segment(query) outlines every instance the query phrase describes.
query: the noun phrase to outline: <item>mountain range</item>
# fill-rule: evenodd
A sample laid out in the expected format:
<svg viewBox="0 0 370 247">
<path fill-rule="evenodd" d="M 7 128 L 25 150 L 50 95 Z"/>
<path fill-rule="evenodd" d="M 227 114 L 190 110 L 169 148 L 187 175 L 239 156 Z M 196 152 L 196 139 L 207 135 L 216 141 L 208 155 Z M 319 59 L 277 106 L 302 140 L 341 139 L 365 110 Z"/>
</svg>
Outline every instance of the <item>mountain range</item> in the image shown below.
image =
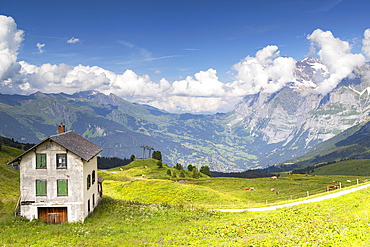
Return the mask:
<svg viewBox="0 0 370 247">
<path fill-rule="evenodd" d="M 295 79 L 277 92 L 248 95 L 228 113 L 219 113 L 211 115 L 179 114 L 170 113 L 147 105 L 133 104 L 113 94 L 107 95 L 94 91 L 85 91 L 70 95 L 62 93 L 56 94 L 35 93 L 28 96 L 0 94 L 0 135 L 24 142 L 37 142 L 50 135 L 56 134 L 58 123 L 63 122 L 67 129 L 82 135 L 103 148 L 102 156 L 129 157 L 133 154 L 137 157 L 143 157 L 143 149 L 139 146 L 146 145 L 162 152 L 163 161 L 169 165 L 179 163 L 186 165 L 191 164 L 199 166 L 208 165 L 213 171 L 236 172 L 275 165 L 304 154 L 318 144 L 331 138 L 354 126 L 365 123 L 369 120 L 370 102 L 369 96 L 370 84 L 365 74 L 370 71 L 368 65 L 356 69 L 352 77 L 342 80 L 335 89 L 325 96 L 316 93 L 315 89 L 320 77 L 325 77 L 329 72 L 319 59 L 308 57 L 296 64 Z M 148 150 L 144 155 L 148 158 Z"/>
</svg>

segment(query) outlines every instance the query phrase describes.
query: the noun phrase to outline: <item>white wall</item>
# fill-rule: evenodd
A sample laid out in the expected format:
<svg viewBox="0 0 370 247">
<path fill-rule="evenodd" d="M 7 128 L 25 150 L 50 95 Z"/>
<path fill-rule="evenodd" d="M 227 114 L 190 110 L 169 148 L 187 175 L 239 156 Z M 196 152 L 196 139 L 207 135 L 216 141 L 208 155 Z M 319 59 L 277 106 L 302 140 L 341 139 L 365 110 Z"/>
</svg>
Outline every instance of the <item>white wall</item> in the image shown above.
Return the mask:
<svg viewBox="0 0 370 247">
<path fill-rule="evenodd" d="M 96 156 L 89 162 L 83 161 L 77 156 L 71 152 L 67 152 L 64 148 L 54 142 L 47 141 L 36 148 L 36 152 L 30 151 L 22 157 L 20 168 L 20 174 L 21 178 L 20 182 L 21 202 L 30 201 L 36 201 L 29 205 L 21 205 L 21 215 L 29 219 L 37 218 L 37 206 L 50 207 L 67 206 L 68 216 L 68 221 L 83 221 L 87 215 L 87 198 L 91 197 L 93 192 L 97 195 L 97 180 L 91 188 L 87 191 L 87 183 L 86 179 L 87 173 L 92 173 L 92 170 L 95 170 L 97 175 L 97 160 Z M 68 179 L 68 196 L 57 196 L 57 179 Z M 43 179 L 47 180 L 47 196 L 36 196 L 36 179 Z M 67 169 L 56 169 L 56 154 L 67 154 Z M 36 153 L 46 153 L 46 169 L 36 169 Z M 93 210 L 91 202 L 91 211 Z"/>
<path fill-rule="evenodd" d="M 97 206 L 98 202 L 99 193 L 98 192 L 98 188 L 97 169 L 97 155 L 88 162 L 83 160 L 83 168 L 84 184 L 83 188 L 84 192 L 84 201 L 85 205 L 84 207 L 85 217 L 89 214 L 88 209 L 88 200 L 90 200 L 90 214 L 94 209 L 93 204 L 93 200 L 92 195 L 94 194 L 95 203 L 95 207 Z M 87 189 L 87 177 L 90 173 L 91 177 L 91 186 L 88 191 Z M 92 183 L 92 172 L 95 171 L 95 181 L 93 185 Z"/>
</svg>

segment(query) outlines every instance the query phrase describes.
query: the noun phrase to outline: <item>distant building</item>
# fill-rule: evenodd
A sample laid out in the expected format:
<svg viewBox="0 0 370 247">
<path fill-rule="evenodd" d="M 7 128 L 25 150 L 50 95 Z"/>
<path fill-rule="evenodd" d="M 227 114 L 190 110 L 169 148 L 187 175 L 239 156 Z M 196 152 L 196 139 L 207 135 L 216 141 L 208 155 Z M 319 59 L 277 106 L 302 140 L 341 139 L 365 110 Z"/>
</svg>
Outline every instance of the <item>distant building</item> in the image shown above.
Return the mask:
<svg viewBox="0 0 370 247">
<path fill-rule="evenodd" d="M 83 221 L 94 209 L 102 198 L 102 183 L 103 179 L 97 176 L 97 156 L 103 149 L 73 131 L 65 132 L 65 126 L 61 123 L 58 127 L 58 134 L 48 137 L 8 163 L 7 164 L 19 163 L 20 173 L 20 215 L 29 219 L 39 219 L 49 223 L 55 223 Z"/>
</svg>

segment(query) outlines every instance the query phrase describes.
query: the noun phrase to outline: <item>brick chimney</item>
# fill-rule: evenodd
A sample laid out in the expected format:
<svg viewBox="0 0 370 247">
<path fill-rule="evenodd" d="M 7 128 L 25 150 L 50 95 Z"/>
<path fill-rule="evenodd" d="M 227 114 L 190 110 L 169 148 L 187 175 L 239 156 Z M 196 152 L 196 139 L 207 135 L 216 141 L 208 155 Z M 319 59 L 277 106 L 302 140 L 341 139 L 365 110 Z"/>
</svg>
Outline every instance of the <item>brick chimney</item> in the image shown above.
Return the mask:
<svg viewBox="0 0 370 247">
<path fill-rule="evenodd" d="M 58 134 L 65 133 L 65 125 L 63 125 L 62 122 L 59 126 L 58 124 Z"/>
</svg>

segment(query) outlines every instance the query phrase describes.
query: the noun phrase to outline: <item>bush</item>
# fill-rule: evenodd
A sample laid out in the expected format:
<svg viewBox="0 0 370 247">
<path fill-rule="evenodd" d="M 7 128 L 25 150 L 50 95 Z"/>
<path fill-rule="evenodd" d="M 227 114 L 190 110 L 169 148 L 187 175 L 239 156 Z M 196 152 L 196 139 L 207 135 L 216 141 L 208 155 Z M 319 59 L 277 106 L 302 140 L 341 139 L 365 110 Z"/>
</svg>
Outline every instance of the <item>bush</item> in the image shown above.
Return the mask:
<svg viewBox="0 0 370 247">
<path fill-rule="evenodd" d="M 162 160 L 162 156 L 160 151 L 154 151 L 152 154 L 152 158 L 158 160 Z"/>
<path fill-rule="evenodd" d="M 172 177 L 177 178 L 177 176 L 176 171 L 173 171 L 172 176 Z"/>
<path fill-rule="evenodd" d="M 163 164 L 161 160 L 160 159 L 157 163 L 158 168 L 163 168 Z"/>
<path fill-rule="evenodd" d="M 203 166 L 200 168 L 200 172 L 211 177 L 211 173 L 209 167 L 207 166 Z"/>
<path fill-rule="evenodd" d="M 192 172 L 192 177 L 197 179 L 198 177 L 199 179 L 199 173 L 197 168 L 195 167 L 193 167 Z"/>
<path fill-rule="evenodd" d="M 181 171 L 182 169 L 183 171 L 183 167 L 180 163 L 176 163 L 175 169 L 176 167 L 176 169 Z"/>
<path fill-rule="evenodd" d="M 185 178 L 185 174 L 183 170 L 182 170 L 179 175 L 180 178 Z"/>
<path fill-rule="evenodd" d="M 16 147 L 18 149 L 24 150 L 22 148 L 22 145 L 21 144 L 17 144 Z"/>
<path fill-rule="evenodd" d="M 188 171 L 192 171 L 194 167 L 195 169 L 195 166 L 192 166 L 190 163 L 187 167 Z"/>
<path fill-rule="evenodd" d="M 135 155 L 133 153 L 130 157 L 130 158 L 133 162 L 135 159 Z"/>
<path fill-rule="evenodd" d="M 167 175 L 171 176 L 171 170 L 169 169 L 167 169 Z"/>
<path fill-rule="evenodd" d="M 2 143 L 0 141 L 0 152 L 2 148 Z"/>
</svg>

